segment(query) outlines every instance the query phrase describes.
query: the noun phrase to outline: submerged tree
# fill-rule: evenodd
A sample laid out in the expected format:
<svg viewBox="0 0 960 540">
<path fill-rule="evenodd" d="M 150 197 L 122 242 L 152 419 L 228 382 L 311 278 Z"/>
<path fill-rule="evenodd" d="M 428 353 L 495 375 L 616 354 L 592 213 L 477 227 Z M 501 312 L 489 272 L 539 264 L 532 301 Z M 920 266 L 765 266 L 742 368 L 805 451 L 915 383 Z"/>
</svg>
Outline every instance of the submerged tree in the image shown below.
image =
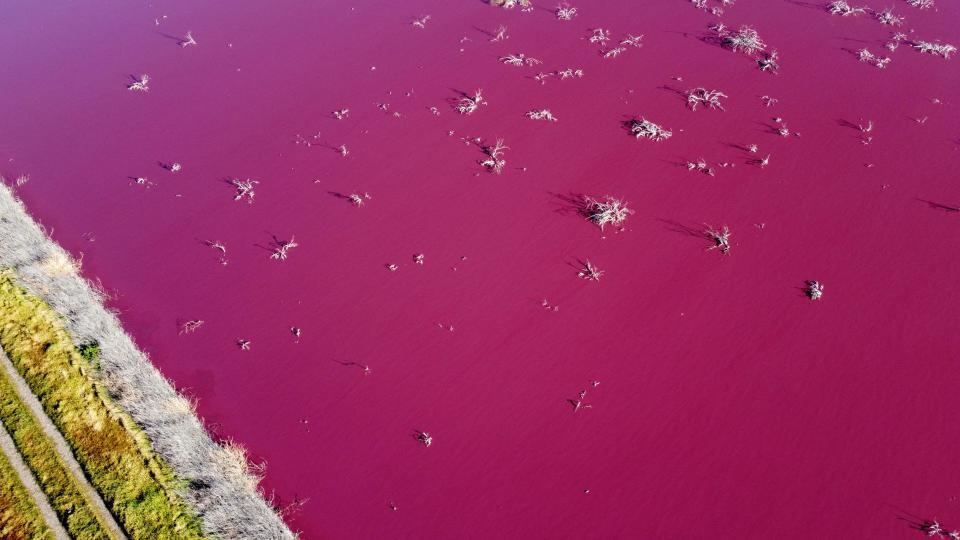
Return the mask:
<svg viewBox="0 0 960 540">
<path fill-rule="evenodd" d="M 575 77 L 582 78 L 584 74 L 583 70 L 578 68 L 565 68 L 567 69 L 555 71 L 555 73 L 562 80 Z"/>
<path fill-rule="evenodd" d="M 298 247 L 298 243 L 295 241 L 295 237 L 291 236 L 290 240 L 279 242 L 277 242 L 273 252 L 271 255 L 271 259 L 278 260 L 287 260 L 289 250 L 295 247 Z"/>
<path fill-rule="evenodd" d="M 221 253 L 220 262 L 223 266 L 227 264 L 226 253 L 226 247 L 222 242 L 218 241 L 208 241 L 203 242 L 208 246 L 216 250 Z"/>
<path fill-rule="evenodd" d="M 239 180 L 241 179 L 232 179 L 231 184 L 237 189 L 234 199 L 236 202 L 246 198 L 251 205 L 255 198 L 254 186 L 260 182 L 249 179 Z"/>
<path fill-rule="evenodd" d="M 592 30 L 592 35 L 588 38 L 590 43 L 596 43 L 603 44 L 610 40 L 610 32 L 608 29 L 600 28 L 596 28 Z"/>
<path fill-rule="evenodd" d="M 430 20 L 432 16 L 428 15 L 423 16 L 416 19 L 412 22 L 412 26 L 423 29 Z"/>
<path fill-rule="evenodd" d="M 934 7 L 934 0 L 907 0 L 907 3 L 914 7 L 922 9 L 928 9 Z"/>
<path fill-rule="evenodd" d="M 720 101 L 721 98 L 728 98 L 726 94 L 718 90 L 708 90 L 703 87 L 697 87 L 686 92 L 688 106 L 695 112 L 698 104 L 703 104 L 712 109 L 725 110 Z"/>
<path fill-rule="evenodd" d="M 715 176 L 715 172 L 713 168 L 708 166 L 707 161 L 702 157 L 697 159 L 697 161 L 690 161 L 686 162 L 686 166 L 689 171 L 698 171 L 709 176 Z"/>
<path fill-rule="evenodd" d="M 568 21 L 572 20 L 577 14 L 577 7 L 572 7 L 567 4 L 562 4 L 556 8 L 555 15 L 559 20 Z"/>
<path fill-rule="evenodd" d="M 731 233 L 727 225 L 724 225 L 721 230 L 717 230 L 709 226 L 704 230 L 704 234 L 709 238 L 714 241 L 714 245 L 708 248 L 708 250 L 718 249 L 722 254 L 728 254 L 731 248 L 729 241 Z"/>
<path fill-rule="evenodd" d="M 544 120 L 556 122 L 557 118 L 555 117 L 549 109 L 541 109 L 537 110 L 532 110 L 526 113 L 527 117 L 534 120 Z"/>
<path fill-rule="evenodd" d="M 200 328 L 204 323 L 204 321 L 199 319 L 195 320 L 189 320 L 182 324 L 180 330 L 179 334 L 188 334 L 193 332 Z"/>
<path fill-rule="evenodd" d="M 769 53 L 764 53 L 761 58 L 757 59 L 757 63 L 761 71 L 770 71 L 775 74 L 776 74 L 779 68 L 778 59 L 778 52 L 774 50 Z"/>
<path fill-rule="evenodd" d="M 626 51 L 626 47 L 621 46 L 617 46 L 602 53 L 603 58 L 611 58 L 616 57 L 620 54 Z"/>
<path fill-rule="evenodd" d="M 462 96 L 458 102 L 456 108 L 459 113 L 469 115 L 476 111 L 480 104 L 486 103 L 486 102 L 482 94 L 482 88 L 475 91 L 474 96 L 466 95 Z"/>
<path fill-rule="evenodd" d="M 196 46 L 197 43 L 193 36 L 191 31 L 187 31 L 184 37 L 180 40 L 179 45 L 183 48 L 190 46 Z"/>
<path fill-rule="evenodd" d="M 808 297 L 813 300 L 817 300 L 821 298 L 823 293 L 823 285 L 817 281 L 814 280 L 806 282 L 807 287 L 805 292 Z"/>
<path fill-rule="evenodd" d="M 502 157 L 503 151 L 510 148 L 505 145 L 503 139 L 498 138 L 493 146 L 484 146 L 483 150 L 487 157 L 486 159 L 480 161 L 479 164 L 496 174 L 500 174 L 507 163 Z"/>
<path fill-rule="evenodd" d="M 903 22 L 903 18 L 893 14 L 892 8 L 888 8 L 876 14 L 878 20 L 881 24 L 893 26 L 900 26 Z"/>
<path fill-rule="evenodd" d="M 585 280 L 598 282 L 602 276 L 606 272 L 599 269 L 595 266 L 588 260 L 586 260 L 583 267 L 578 274 L 578 276 Z"/>
<path fill-rule="evenodd" d="M 917 41 L 912 43 L 913 47 L 923 53 L 927 53 L 941 56 L 946 59 L 949 59 L 950 55 L 956 52 L 957 48 L 950 44 L 946 44 L 938 42 Z"/>
<path fill-rule="evenodd" d="M 633 46 L 631 47 L 641 48 L 643 45 L 642 41 L 644 37 L 643 33 L 637 36 L 630 34 L 620 41 L 620 46 Z"/>
<path fill-rule="evenodd" d="M 528 57 L 523 53 L 518 53 L 516 54 L 512 54 L 502 57 L 499 59 L 502 63 L 518 67 L 521 67 L 525 65 L 531 66 L 543 63 L 538 59 L 532 57 Z"/>
<path fill-rule="evenodd" d="M 629 122 L 629 129 L 631 134 L 635 136 L 638 140 L 642 138 L 648 139 L 654 141 L 659 141 L 667 139 L 672 136 L 672 132 L 663 128 L 659 125 L 649 121 L 642 117 L 638 120 L 634 119 Z"/>
<path fill-rule="evenodd" d="M 128 89 L 132 91 L 144 92 L 148 92 L 149 88 L 150 76 L 146 74 L 142 74 L 139 79 L 131 76 L 132 80 L 127 86 Z"/>
<path fill-rule="evenodd" d="M 356 193 L 353 193 L 348 196 L 348 198 L 353 205 L 357 207 L 363 206 L 366 200 L 370 200 L 371 198 L 370 194 L 366 191 L 363 196 Z"/>
<path fill-rule="evenodd" d="M 584 206 L 583 210 L 589 220 L 596 224 L 603 230 L 606 224 L 611 224 L 618 226 L 622 225 L 630 214 L 635 212 L 627 207 L 628 203 L 622 200 L 607 195 L 603 201 L 589 197 L 584 197 Z"/>
<path fill-rule="evenodd" d="M 856 53 L 861 62 L 869 63 L 880 69 L 883 69 L 893 60 L 888 57 L 875 55 L 867 49 L 863 48 Z"/>
<path fill-rule="evenodd" d="M 757 52 L 765 50 L 766 45 L 761 39 L 757 31 L 751 27 L 744 25 L 734 34 L 727 34 L 722 36 L 723 43 L 728 46 L 735 52 L 743 52 L 751 55 Z"/>
<path fill-rule="evenodd" d="M 844 16 L 856 15 L 865 13 L 865 8 L 859 7 L 851 7 L 846 0 L 836 0 L 828 5 L 828 11 L 832 14 L 837 14 Z"/>
<path fill-rule="evenodd" d="M 494 6 L 501 7 L 505 9 L 512 9 L 519 6 L 525 11 L 533 8 L 531 0 L 490 0 L 490 4 Z"/>
<path fill-rule="evenodd" d="M 428 448 L 432 445 L 433 439 L 429 433 L 425 432 L 417 431 L 415 435 L 416 440 Z"/>
</svg>

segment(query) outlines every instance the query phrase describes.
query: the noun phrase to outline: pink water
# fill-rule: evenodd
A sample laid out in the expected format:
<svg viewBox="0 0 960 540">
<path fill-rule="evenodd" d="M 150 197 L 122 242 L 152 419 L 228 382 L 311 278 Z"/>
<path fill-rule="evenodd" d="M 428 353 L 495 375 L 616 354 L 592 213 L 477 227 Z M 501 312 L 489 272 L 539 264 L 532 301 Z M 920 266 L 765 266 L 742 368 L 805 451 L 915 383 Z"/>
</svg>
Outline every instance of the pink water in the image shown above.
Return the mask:
<svg viewBox="0 0 960 540">
<path fill-rule="evenodd" d="M 15 0 L 1 6 L 0 173 L 31 176 L 18 191 L 31 210 L 109 291 L 125 325 L 162 371 L 192 397 L 216 436 L 240 441 L 268 465 L 263 486 L 283 504 L 302 503 L 286 520 L 307 539 L 634 538 L 920 538 L 912 523 L 937 517 L 945 528 L 960 527 L 958 318 L 960 214 L 943 207 L 958 206 L 958 59 L 946 60 L 901 47 L 883 71 L 858 61 L 851 51 L 866 47 L 879 55 L 891 31 L 868 16 L 840 18 L 802 1 L 741 0 L 721 19 L 730 27 L 751 23 L 781 56 L 781 74 L 761 73 L 750 59 L 697 39 L 715 19 L 682 0 L 580 2 L 578 18 L 561 23 L 546 9 L 507 12 L 477 1 L 235 2 L 66 2 L 54 5 Z M 564 194 L 624 196 L 636 211 L 622 232 L 600 230 L 564 208 Z M 959 42 L 960 7 L 948 0 L 925 12 L 897 0 L 894 7 L 919 39 Z M 645 46 L 604 61 L 586 38 L 594 27 L 610 28 L 612 38 L 645 33 Z M 481 152 L 462 137 L 505 138 L 508 166 L 500 177 L 481 170 Z M 680 91 L 701 85 L 727 92 L 726 112 L 686 109 Z M 644 116 L 674 130 L 667 142 L 636 141 L 620 125 L 632 115 Z M 729 224 L 734 245 L 729 256 L 706 250 L 710 243 L 681 231 Z M 449 99 L 481 87 L 490 103 L 468 118 L 451 111 Z M 259 179 L 254 205 L 234 201 L 229 177 Z M 733 164 L 711 177 L 686 170 L 681 163 L 698 157 Z M 271 235 L 300 242 L 285 262 L 269 259 Z M 588 258 L 606 272 L 599 284 L 577 279 L 577 260 Z M 519 51 L 543 60 L 541 67 L 502 66 L 496 58 Z M 582 67 L 584 78 L 536 83 L 533 74 Z M 766 169 L 746 163 L 752 156 L 732 146 L 752 143 L 772 157 Z M 801 294 L 805 279 L 825 283 L 824 299 L 814 303 Z M 127 91 L 128 74 L 152 76 L 148 94 Z M 529 121 L 523 113 L 546 106 L 560 119 L 557 123 Z M 782 138 L 767 127 L 776 115 L 802 136 Z M 204 239 L 225 242 L 229 264 L 223 267 Z M 849 125 L 869 120 L 875 124 L 870 145 Z M 371 194 L 361 209 L 329 192 Z M 586 388 L 588 408 L 574 413 L 568 401 Z M 510 39 L 492 44 L 486 33 L 506 24 Z M 180 49 L 175 39 L 192 29 L 199 46 Z M 194 334 L 178 335 L 179 322 L 205 320 Z M 414 429 L 430 432 L 435 442 L 427 449 L 413 438 Z M 158 167 L 160 161 L 184 164 L 177 175 Z M 350 118 L 335 121 L 329 112 L 346 107 Z M 419 30 L 410 21 L 428 13 L 432 19 Z M 765 109 L 761 94 L 780 101 Z"/>
</svg>

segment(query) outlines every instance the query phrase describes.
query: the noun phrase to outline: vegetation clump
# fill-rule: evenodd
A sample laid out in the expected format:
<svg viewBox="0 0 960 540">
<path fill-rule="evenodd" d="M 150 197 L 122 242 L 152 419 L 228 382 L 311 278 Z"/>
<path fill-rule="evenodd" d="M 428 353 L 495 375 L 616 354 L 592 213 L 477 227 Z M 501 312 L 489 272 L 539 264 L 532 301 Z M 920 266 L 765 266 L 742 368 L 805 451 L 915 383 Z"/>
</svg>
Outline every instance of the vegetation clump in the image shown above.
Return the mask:
<svg viewBox="0 0 960 540">
<path fill-rule="evenodd" d="M 844 0 L 837 0 L 828 5 L 828 11 L 832 14 L 838 14 L 842 16 L 846 16 L 857 15 L 865 13 L 865 8 L 859 7 L 854 7 L 850 5 Z"/>
<path fill-rule="evenodd" d="M 949 60 L 950 55 L 956 52 L 958 50 L 954 45 L 937 42 L 920 41 L 913 42 L 913 47 L 922 53 L 933 54 Z"/>
<path fill-rule="evenodd" d="M 750 55 L 765 50 L 767 44 L 761 40 L 757 31 L 751 27 L 744 25 L 734 34 L 722 33 L 722 43 L 730 47 L 735 52 L 743 52 Z"/>
<path fill-rule="evenodd" d="M 613 197 L 607 196 L 603 201 L 589 197 L 584 197 L 584 212 L 587 216 L 589 220 L 596 224 L 603 230 L 605 225 L 610 224 L 617 226 L 622 225 L 630 214 L 634 213 L 633 209 L 629 209 L 625 201 Z"/>
<path fill-rule="evenodd" d="M 661 141 L 672 137 L 672 132 L 655 123 L 649 121 L 644 118 L 630 120 L 628 124 L 630 133 L 638 140 L 642 138 L 654 141 Z"/>
</svg>

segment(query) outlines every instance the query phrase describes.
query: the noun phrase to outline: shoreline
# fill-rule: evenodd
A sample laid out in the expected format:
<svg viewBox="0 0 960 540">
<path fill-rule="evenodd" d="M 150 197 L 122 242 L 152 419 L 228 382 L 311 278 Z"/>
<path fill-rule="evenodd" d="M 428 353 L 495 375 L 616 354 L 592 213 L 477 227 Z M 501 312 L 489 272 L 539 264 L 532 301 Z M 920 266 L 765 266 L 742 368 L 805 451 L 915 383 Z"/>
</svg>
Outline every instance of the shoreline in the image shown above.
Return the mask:
<svg viewBox="0 0 960 540">
<path fill-rule="evenodd" d="M 237 444 L 217 444 L 208 434 L 189 401 L 177 393 L 170 382 L 154 367 L 123 330 L 115 315 L 102 306 L 103 296 L 79 275 L 70 255 L 46 235 L 42 227 L 31 218 L 22 202 L 5 185 L 0 188 L 0 236 L 5 244 L 0 255 L 0 267 L 14 270 L 16 284 L 39 298 L 61 316 L 63 326 L 76 343 L 96 343 L 100 346 L 98 382 L 106 388 L 114 402 L 129 415 L 148 438 L 153 451 L 168 464 L 177 478 L 184 481 L 183 497 L 199 516 L 205 534 L 224 539 L 286 539 L 295 537 L 258 489 L 259 478 L 250 473 L 244 451 Z"/>
</svg>

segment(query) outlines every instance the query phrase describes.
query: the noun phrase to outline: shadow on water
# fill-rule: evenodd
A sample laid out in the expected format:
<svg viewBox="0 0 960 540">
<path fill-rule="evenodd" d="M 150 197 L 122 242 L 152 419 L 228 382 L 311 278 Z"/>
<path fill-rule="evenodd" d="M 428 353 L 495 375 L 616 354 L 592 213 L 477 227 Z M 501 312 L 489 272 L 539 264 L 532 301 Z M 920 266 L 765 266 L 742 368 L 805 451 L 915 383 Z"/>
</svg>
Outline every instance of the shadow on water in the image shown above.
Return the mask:
<svg viewBox="0 0 960 540">
<path fill-rule="evenodd" d="M 924 199 L 919 198 L 915 199 L 925 203 L 932 209 L 949 213 L 960 213 L 960 207 L 956 206 L 952 206 Z"/>
</svg>

